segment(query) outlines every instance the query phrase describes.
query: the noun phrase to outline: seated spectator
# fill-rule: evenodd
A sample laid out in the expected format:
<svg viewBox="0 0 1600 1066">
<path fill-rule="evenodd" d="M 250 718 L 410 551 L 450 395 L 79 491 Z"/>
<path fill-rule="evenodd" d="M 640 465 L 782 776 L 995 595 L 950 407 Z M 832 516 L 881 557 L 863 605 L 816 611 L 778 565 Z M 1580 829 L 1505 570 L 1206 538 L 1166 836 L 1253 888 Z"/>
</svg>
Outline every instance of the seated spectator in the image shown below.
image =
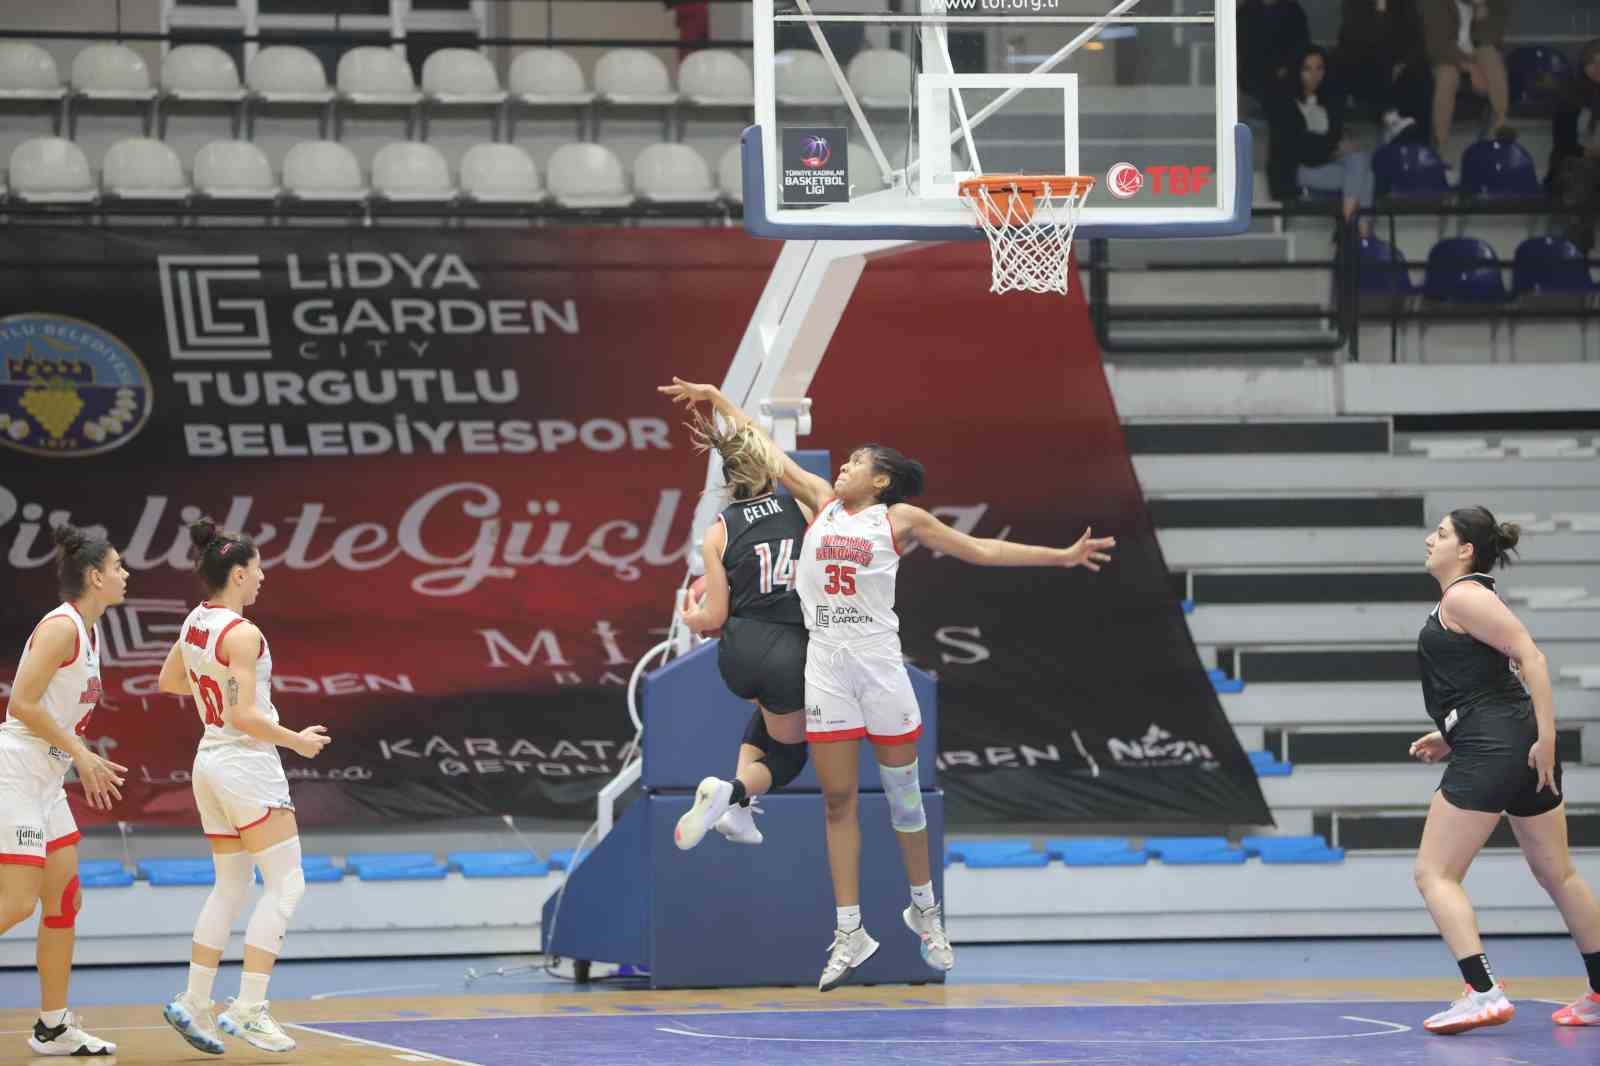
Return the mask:
<svg viewBox="0 0 1600 1066">
<path fill-rule="evenodd" d="M 1511 0 L 1417 0 L 1427 58 L 1433 69 L 1434 83 L 1431 129 L 1434 145 L 1441 157 L 1449 161 L 1448 145 L 1461 75 L 1466 74 L 1473 92 L 1489 100 L 1490 112 L 1484 131 L 1501 139 L 1513 139 L 1516 134 L 1505 127 L 1509 106 L 1508 78 L 1501 51 Z"/>
<path fill-rule="evenodd" d="M 1600 38 L 1585 44 L 1580 56 L 1580 61 L 1554 119 L 1553 142 L 1547 180 L 1550 192 L 1568 218 L 1564 222 L 1565 235 L 1587 254 L 1592 250 L 1595 240 L 1596 217 L 1600 210 Z"/>
<path fill-rule="evenodd" d="M 1387 142 L 1415 125 L 1417 117 L 1425 113 L 1425 105 L 1419 107 L 1414 93 L 1406 90 L 1416 82 L 1415 77 L 1401 79 L 1421 67 L 1420 38 L 1410 0 L 1344 0 L 1334 67 L 1339 79 L 1335 91 L 1363 106 L 1372 119 L 1383 127 Z"/>
<path fill-rule="evenodd" d="M 1310 43 L 1307 16 L 1297 0 L 1239 0 L 1236 22 L 1239 84 L 1242 91 L 1264 102 L 1265 95 L 1276 81 L 1289 75 L 1291 65 Z"/>
<path fill-rule="evenodd" d="M 1318 46 L 1308 46 L 1298 62 L 1298 74 L 1277 84 L 1264 101 L 1270 128 L 1268 175 L 1273 197 L 1282 200 L 1298 198 L 1301 188 L 1342 193 L 1342 216 L 1348 225 L 1361 208 L 1372 208 L 1374 181 L 1369 154 L 1344 137 L 1344 106 L 1339 96 L 1322 91 L 1328 70 L 1328 54 Z M 1371 219 L 1360 218 L 1360 231 L 1364 237 L 1370 232 Z"/>
</svg>

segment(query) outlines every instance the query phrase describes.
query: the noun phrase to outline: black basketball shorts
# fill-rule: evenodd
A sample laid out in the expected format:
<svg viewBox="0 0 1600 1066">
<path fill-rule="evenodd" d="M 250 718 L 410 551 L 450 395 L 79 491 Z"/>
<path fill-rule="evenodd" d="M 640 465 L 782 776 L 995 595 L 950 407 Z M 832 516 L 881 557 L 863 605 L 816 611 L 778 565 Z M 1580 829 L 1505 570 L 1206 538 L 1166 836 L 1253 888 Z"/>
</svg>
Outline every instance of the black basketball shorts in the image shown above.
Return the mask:
<svg viewBox="0 0 1600 1066">
<path fill-rule="evenodd" d="M 808 634 L 803 626 L 779 624 L 756 619 L 732 617 L 723 625 L 718 654 L 718 665 L 725 684 L 738 698 L 758 701 L 764 709 L 778 715 L 802 711 L 805 703 L 805 670 Z"/>
<path fill-rule="evenodd" d="M 1457 808 L 1522 817 L 1536 816 L 1554 810 L 1563 798 L 1549 788 L 1538 789 L 1538 773 L 1527 764 L 1529 753 L 1537 738 L 1537 725 L 1530 704 L 1484 705 L 1467 711 L 1447 738 L 1453 750 L 1439 787 L 1448 801 Z M 1560 762 L 1555 766 L 1555 780 L 1558 790 L 1562 782 Z"/>
</svg>

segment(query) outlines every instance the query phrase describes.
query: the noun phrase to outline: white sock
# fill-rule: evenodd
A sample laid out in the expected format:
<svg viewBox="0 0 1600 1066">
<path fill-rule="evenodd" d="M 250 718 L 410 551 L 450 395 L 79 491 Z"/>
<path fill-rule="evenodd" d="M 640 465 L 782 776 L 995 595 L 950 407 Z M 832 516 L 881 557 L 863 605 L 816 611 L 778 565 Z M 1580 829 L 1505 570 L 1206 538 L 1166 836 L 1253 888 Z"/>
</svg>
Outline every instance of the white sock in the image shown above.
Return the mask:
<svg viewBox="0 0 1600 1066">
<path fill-rule="evenodd" d="M 39 1018 L 47 1028 L 55 1028 L 63 1024 L 67 1013 L 67 1008 L 54 1011 L 40 1011 Z"/>
<path fill-rule="evenodd" d="M 911 885 L 910 890 L 910 896 L 913 904 L 921 910 L 925 911 L 933 907 L 936 902 L 932 882 L 930 881 L 921 885 Z"/>
<path fill-rule="evenodd" d="M 859 904 L 853 906 L 836 908 L 836 927 L 840 930 L 849 932 L 861 927 L 861 913 Z"/>
<path fill-rule="evenodd" d="M 210 1001 L 214 981 L 219 971 L 215 968 L 207 967 L 191 962 L 189 967 L 188 976 L 187 995 L 193 1000 L 202 1004 Z"/>
<path fill-rule="evenodd" d="M 266 1000 L 267 989 L 270 975 L 245 971 L 241 973 L 240 990 L 237 998 L 239 1003 L 253 1006 Z"/>
</svg>

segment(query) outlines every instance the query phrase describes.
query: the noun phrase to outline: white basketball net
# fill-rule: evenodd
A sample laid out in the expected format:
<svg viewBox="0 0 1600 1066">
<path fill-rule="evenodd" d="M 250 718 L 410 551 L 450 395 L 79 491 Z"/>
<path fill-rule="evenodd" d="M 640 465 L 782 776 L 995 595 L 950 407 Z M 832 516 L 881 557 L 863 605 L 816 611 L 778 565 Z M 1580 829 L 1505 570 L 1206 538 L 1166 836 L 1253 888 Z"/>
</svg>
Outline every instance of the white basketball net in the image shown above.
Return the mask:
<svg viewBox="0 0 1600 1066">
<path fill-rule="evenodd" d="M 972 211 L 987 236 L 992 254 L 992 293 L 1001 294 L 1014 291 L 1065 294 L 1068 290 L 1070 250 L 1088 188 L 1066 178 L 1058 191 L 1047 182 L 1035 197 L 1031 218 L 1014 186 L 1012 195 L 995 198 L 988 187 L 980 186 L 961 194 L 961 199 Z"/>
</svg>

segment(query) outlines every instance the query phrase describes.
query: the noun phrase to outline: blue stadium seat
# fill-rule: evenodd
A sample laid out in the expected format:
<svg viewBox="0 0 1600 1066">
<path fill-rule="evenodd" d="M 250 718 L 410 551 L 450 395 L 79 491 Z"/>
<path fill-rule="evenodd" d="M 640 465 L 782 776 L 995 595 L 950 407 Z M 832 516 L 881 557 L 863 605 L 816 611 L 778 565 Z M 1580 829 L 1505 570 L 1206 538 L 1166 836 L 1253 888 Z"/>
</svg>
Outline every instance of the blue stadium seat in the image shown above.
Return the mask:
<svg viewBox="0 0 1600 1066">
<path fill-rule="evenodd" d="M 1510 298 L 1502 278 L 1499 260 L 1489 244 L 1474 238 L 1459 237 L 1443 239 L 1435 244 L 1429 254 L 1424 283 L 1424 292 L 1428 298 L 1445 302 L 1486 304 L 1504 302 Z"/>
<path fill-rule="evenodd" d="M 1400 295 L 1410 295 L 1417 291 L 1418 287 L 1411 277 L 1404 256 L 1386 242 L 1373 237 L 1367 237 L 1360 240 L 1358 281 L 1361 292 Z"/>
<path fill-rule="evenodd" d="M 1033 868 L 1047 866 L 1051 858 L 1047 853 L 1034 850 L 1030 840 L 1023 837 L 1011 840 L 950 842 L 947 846 L 947 854 L 971 868 Z"/>
<path fill-rule="evenodd" d="M 213 885 L 215 880 L 214 868 L 210 857 L 199 858 L 145 859 L 138 862 L 135 868 L 138 878 L 147 881 L 153 886 L 194 885 Z"/>
<path fill-rule="evenodd" d="M 1264 863 L 1334 863 L 1342 861 L 1345 852 L 1340 848 L 1330 848 L 1323 837 L 1319 835 L 1303 836 L 1246 836 L 1241 842 L 1247 853 L 1259 856 Z"/>
<path fill-rule="evenodd" d="M 1510 100 L 1514 104 L 1525 101 L 1539 103 L 1550 102 L 1560 95 L 1571 78 L 1571 66 L 1565 54 L 1556 48 L 1543 45 L 1526 45 L 1511 50 L 1505 55 Z"/>
<path fill-rule="evenodd" d="M 1468 146 L 1462 156 L 1459 189 L 1463 194 L 1479 197 L 1541 197 L 1543 193 L 1533 158 L 1526 148 L 1514 141 L 1480 140 Z"/>
<path fill-rule="evenodd" d="M 1244 849 L 1231 846 L 1224 837 L 1154 837 L 1145 839 L 1145 847 L 1151 854 L 1159 857 L 1165 865 L 1187 865 L 1240 864 L 1246 861 L 1247 855 Z"/>
<path fill-rule="evenodd" d="M 1272 752 L 1260 750 L 1254 750 L 1246 752 L 1258 777 L 1265 776 L 1289 776 L 1292 772 L 1293 764 L 1286 761 L 1280 761 Z"/>
<path fill-rule="evenodd" d="M 82 888 L 123 887 L 133 884 L 135 879 L 133 874 L 127 871 L 119 860 L 91 860 L 79 860 L 78 876 Z"/>
<path fill-rule="evenodd" d="M 1513 291 L 1518 295 L 1529 293 L 1542 295 L 1553 294 L 1568 295 L 1593 293 L 1600 289 L 1591 275 L 1584 255 L 1571 240 L 1549 236 L 1527 238 L 1519 244 L 1515 252 L 1513 270 Z"/>
<path fill-rule="evenodd" d="M 1068 866 L 1111 866 L 1144 865 L 1150 854 L 1143 848 L 1135 848 L 1127 838 L 1056 838 L 1045 841 L 1047 854 L 1053 859 L 1058 859 Z"/>
<path fill-rule="evenodd" d="M 550 869 L 557 870 L 570 870 L 583 861 L 589 853 L 591 849 L 585 849 L 581 852 L 577 852 L 573 849 L 559 849 L 551 852 L 548 862 Z"/>
<path fill-rule="evenodd" d="M 1411 142 L 1392 142 L 1381 147 L 1374 153 L 1373 162 L 1377 195 L 1400 198 L 1409 197 L 1435 197 L 1449 194 L 1452 190 L 1449 185 L 1443 160 L 1430 145 Z"/>
<path fill-rule="evenodd" d="M 1244 687 L 1244 681 L 1228 677 L 1226 673 L 1219 668 L 1212 668 L 1207 670 L 1207 675 L 1215 691 L 1222 694 L 1243 692 Z"/>
<path fill-rule="evenodd" d="M 449 868 L 460 872 L 467 878 L 489 877 L 546 876 L 549 872 L 549 866 L 530 850 L 504 850 L 500 851 L 461 851 L 449 853 L 446 857 Z"/>
</svg>

